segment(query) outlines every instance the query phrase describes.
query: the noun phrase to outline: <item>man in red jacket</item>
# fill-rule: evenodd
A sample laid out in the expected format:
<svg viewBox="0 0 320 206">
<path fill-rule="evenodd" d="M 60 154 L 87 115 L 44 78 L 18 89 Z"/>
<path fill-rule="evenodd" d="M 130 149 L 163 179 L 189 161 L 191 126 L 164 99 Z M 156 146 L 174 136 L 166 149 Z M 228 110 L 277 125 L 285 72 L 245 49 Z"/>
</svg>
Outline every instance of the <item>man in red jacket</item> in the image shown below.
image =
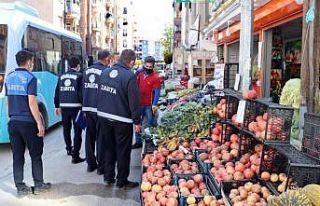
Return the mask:
<svg viewBox="0 0 320 206">
<path fill-rule="evenodd" d="M 147 118 L 147 127 L 151 127 L 155 126 L 154 121 L 154 114 L 157 110 L 157 106 L 160 95 L 160 79 L 154 70 L 155 60 L 151 55 L 145 58 L 143 69 L 137 72 L 137 82 L 139 86 L 140 92 L 140 107 L 142 118 L 142 122 L 145 117 Z M 142 142 L 141 135 L 136 133 L 135 136 L 136 137 L 135 144 L 131 147 L 134 149 L 142 147 Z"/>
</svg>

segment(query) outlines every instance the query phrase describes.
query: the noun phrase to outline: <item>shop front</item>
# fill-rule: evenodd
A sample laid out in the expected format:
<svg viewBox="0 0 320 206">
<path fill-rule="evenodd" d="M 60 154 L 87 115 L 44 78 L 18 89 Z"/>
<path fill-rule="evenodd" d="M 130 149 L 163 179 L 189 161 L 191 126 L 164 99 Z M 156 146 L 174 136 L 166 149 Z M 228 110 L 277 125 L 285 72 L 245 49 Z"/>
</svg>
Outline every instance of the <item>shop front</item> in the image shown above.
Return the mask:
<svg viewBox="0 0 320 206">
<path fill-rule="evenodd" d="M 300 78 L 302 32 L 302 26 L 303 6 L 296 3 L 296 0 L 271 0 L 254 11 L 254 37 L 252 61 L 253 65 L 251 78 L 253 87 L 261 97 L 272 97 L 273 101 L 278 102 L 283 87 L 288 80 L 294 78 Z M 219 45 L 223 45 L 227 47 L 224 51 L 224 56 L 229 61 L 234 61 L 239 54 L 238 43 L 240 39 L 240 34 L 241 22 L 236 22 L 225 29 L 220 31 L 215 31 L 215 42 Z"/>
</svg>

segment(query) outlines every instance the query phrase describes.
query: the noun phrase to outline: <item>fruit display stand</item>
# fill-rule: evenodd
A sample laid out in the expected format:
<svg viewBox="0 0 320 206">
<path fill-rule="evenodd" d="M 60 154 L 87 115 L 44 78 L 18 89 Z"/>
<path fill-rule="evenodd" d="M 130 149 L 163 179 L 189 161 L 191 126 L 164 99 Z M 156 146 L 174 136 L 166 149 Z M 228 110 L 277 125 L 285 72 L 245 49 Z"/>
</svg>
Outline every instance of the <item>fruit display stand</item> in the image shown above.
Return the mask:
<svg viewBox="0 0 320 206">
<path fill-rule="evenodd" d="M 163 141 L 152 154 L 145 154 L 141 163 L 146 167 L 166 168 L 166 172 L 151 172 L 143 174 L 141 186 L 142 191 L 141 196 L 145 206 L 164 205 L 169 201 L 168 205 L 186 205 L 211 206 L 206 201 L 214 201 L 214 205 L 221 205 L 220 194 L 224 196 L 224 205 L 246 205 L 241 201 L 247 201 L 255 205 L 266 205 L 266 199 L 271 195 L 277 195 L 289 189 L 295 189 L 313 183 L 320 183 L 319 173 L 320 169 L 318 160 L 293 148 L 289 143 L 293 109 L 261 100 L 246 100 L 245 118 L 250 117 L 249 121 L 241 125 L 234 123 L 233 118 L 238 103 L 242 98 L 234 94 L 230 95 L 224 95 L 224 102 L 218 101 L 220 111 L 224 107 L 224 116 L 218 121 L 202 124 L 195 124 L 196 118 L 190 118 L 190 115 L 199 116 L 197 112 L 192 111 L 191 107 L 178 118 L 168 123 L 161 129 L 159 137 Z M 201 189 L 205 185 L 210 194 L 208 196 L 205 189 L 202 195 L 197 186 L 191 185 L 188 191 L 179 187 L 181 183 L 176 178 L 188 177 L 189 181 L 200 174 L 203 178 Z M 249 181 L 253 184 L 260 183 L 260 193 L 255 187 L 253 196 L 249 191 L 243 192 L 241 199 L 240 191 Z M 168 175 L 168 170 L 175 185 L 170 185 L 168 176 L 163 182 L 163 177 Z M 164 130 L 169 128 L 177 130 L 175 134 Z M 174 124 L 181 124 L 181 119 L 184 125 L 170 128 Z M 234 198 L 240 198 L 239 201 L 231 203 Z M 193 110 L 199 110 L 201 106 L 197 105 Z M 211 113 L 209 108 L 200 113 L 206 112 Z M 238 189 L 239 196 L 234 189 Z M 229 108 L 230 113 L 226 114 Z M 149 182 L 142 185 L 145 181 Z"/>
</svg>

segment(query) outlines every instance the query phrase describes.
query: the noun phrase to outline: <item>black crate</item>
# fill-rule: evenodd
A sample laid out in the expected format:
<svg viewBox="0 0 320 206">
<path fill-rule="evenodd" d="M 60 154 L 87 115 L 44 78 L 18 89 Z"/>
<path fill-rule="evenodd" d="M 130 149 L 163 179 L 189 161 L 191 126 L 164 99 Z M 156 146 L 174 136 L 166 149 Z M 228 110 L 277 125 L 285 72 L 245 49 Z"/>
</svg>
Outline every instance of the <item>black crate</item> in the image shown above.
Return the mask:
<svg viewBox="0 0 320 206">
<path fill-rule="evenodd" d="M 297 185 L 295 186 L 300 187 L 304 187 L 305 185 L 312 184 L 320 184 L 320 165 L 309 165 L 293 164 L 289 164 L 288 173 L 290 178 L 291 177 Z"/>
<path fill-rule="evenodd" d="M 224 201 L 226 205 L 232 206 L 233 205 L 230 198 L 229 197 L 230 192 L 232 189 L 236 189 L 240 187 L 240 186 L 244 186 L 248 181 L 242 181 L 240 182 L 223 182 L 221 187 L 222 195 Z M 257 183 L 268 188 L 272 195 L 273 194 L 274 194 L 272 189 L 268 187 L 268 186 L 265 182 L 257 180 L 253 180 L 249 182 L 251 182 L 255 184 Z"/>
<path fill-rule="evenodd" d="M 220 181 L 222 182 L 217 181 L 214 175 L 214 174 L 211 173 L 211 168 L 209 168 L 208 175 L 211 181 L 215 188 L 218 188 L 216 189 L 221 190 L 222 186 L 222 183 L 226 183 L 227 182 L 231 184 L 231 183 L 242 182 L 251 181 L 248 179 L 238 180 L 224 181 Z M 255 175 L 254 178 L 251 180 L 255 180 L 257 179 Z M 226 162 L 222 163 L 225 164 L 226 164 Z"/>
<path fill-rule="evenodd" d="M 227 94 L 226 96 L 227 100 L 226 115 L 226 120 L 227 120 L 231 121 L 234 114 L 235 115 L 236 115 L 238 110 L 238 106 L 241 99 L 242 101 L 242 98 L 240 94 Z"/>
<path fill-rule="evenodd" d="M 157 147 L 154 143 L 152 139 L 145 139 L 143 140 L 142 153 L 144 154 L 151 153 L 155 151 L 156 149 L 157 151 Z"/>
<path fill-rule="evenodd" d="M 174 178 L 175 185 L 178 187 L 178 190 L 180 206 L 184 206 L 186 205 L 186 201 L 187 197 L 182 195 L 180 191 L 179 184 L 179 180 L 182 179 L 188 180 L 193 179 L 194 175 L 175 175 Z M 214 196 L 218 199 L 221 198 L 220 193 L 214 186 L 210 184 L 209 179 L 210 178 L 206 175 L 202 174 L 203 178 L 204 178 L 204 182 L 208 191 L 209 191 L 209 195 Z M 201 197 L 196 197 L 196 201 L 198 202 L 202 200 L 203 200 L 203 196 L 199 196 Z"/>
<path fill-rule="evenodd" d="M 270 174 L 273 173 L 278 173 L 276 174 L 283 173 L 287 173 L 287 169 L 289 160 L 287 156 L 281 153 L 275 148 L 271 147 L 267 145 L 264 145 L 263 148 L 261 160 L 260 170 L 259 174 L 260 174 L 264 171 L 268 171 Z"/>
<path fill-rule="evenodd" d="M 282 144 L 269 144 L 268 147 L 272 149 L 274 149 L 278 152 L 283 156 L 285 156 L 288 160 L 286 171 L 288 177 L 293 179 L 297 184 L 297 186 L 302 187 L 306 185 L 306 184 L 317 183 L 315 184 L 320 184 L 320 160 L 317 159 L 309 156 L 299 151 L 294 147 L 292 145 Z"/>
<path fill-rule="evenodd" d="M 318 159 L 320 159 L 320 114 L 305 113 L 304 118 L 304 130 L 302 146 L 302 151 L 307 154 Z"/>
<path fill-rule="evenodd" d="M 197 151 L 195 155 L 196 155 L 196 161 L 198 165 L 200 172 L 204 174 L 208 174 L 209 172 L 209 167 L 210 169 L 213 163 L 207 163 L 200 160 L 199 155 L 203 153 L 208 153 L 207 151 L 203 151 L 199 150 L 200 151 Z"/>
<path fill-rule="evenodd" d="M 261 160 L 260 176 L 263 171 L 267 171 L 270 173 L 274 173 L 278 174 L 281 173 L 285 173 L 288 178 L 293 180 L 294 184 L 289 184 L 289 180 L 285 186 L 285 190 L 289 189 L 293 189 L 296 187 L 302 187 L 308 184 L 320 184 L 320 161 L 305 154 L 299 151 L 291 145 L 285 144 L 277 144 L 273 143 L 273 144 L 264 145 L 263 154 Z M 279 181 L 275 183 L 268 183 L 276 190 L 280 183 Z"/>
<path fill-rule="evenodd" d="M 239 138 L 240 136 L 240 140 L 239 157 L 249 152 L 252 153 L 256 152 L 255 151 L 255 146 L 262 143 L 258 140 L 254 138 L 252 134 L 246 130 L 240 129 Z"/>
<path fill-rule="evenodd" d="M 253 100 L 246 100 L 245 113 L 243 123 L 243 128 L 247 128 L 248 129 L 249 122 L 250 123 L 252 122 L 255 121 L 256 117 L 256 107 L 260 108 L 262 107 L 258 107 L 259 103 Z M 266 108 L 265 109 L 266 111 Z"/>
<path fill-rule="evenodd" d="M 255 104 L 254 111 L 248 116 L 252 116 L 252 113 L 254 113 L 256 118 L 259 116 L 266 118 L 265 132 L 261 132 L 260 135 L 255 135 L 257 139 L 261 139 L 260 140 L 265 143 L 270 142 L 281 142 L 290 143 L 290 136 L 292 123 L 292 119 L 294 111 L 294 109 L 290 107 L 281 106 L 281 105 L 274 103 L 260 100 L 256 100 L 254 104 Z M 248 129 L 250 130 L 250 125 L 248 125 Z"/>
</svg>

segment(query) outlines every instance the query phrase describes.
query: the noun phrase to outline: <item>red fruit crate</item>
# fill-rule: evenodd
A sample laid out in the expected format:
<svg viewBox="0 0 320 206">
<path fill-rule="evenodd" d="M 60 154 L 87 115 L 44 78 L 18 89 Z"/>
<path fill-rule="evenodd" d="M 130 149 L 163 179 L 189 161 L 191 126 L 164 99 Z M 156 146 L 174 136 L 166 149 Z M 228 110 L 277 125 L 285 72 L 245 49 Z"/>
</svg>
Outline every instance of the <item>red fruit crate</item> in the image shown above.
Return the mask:
<svg viewBox="0 0 320 206">
<path fill-rule="evenodd" d="M 248 101 L 254 106 L 250 112 L 250 116 L 249 114 L 244 115 L 246 120 L 247 116 L 250 122 L 247 127 L 250 132 L 254 135 L 254 137 L 260 140 L 264 143 L 281 142 L 290 143 L 290 136 L 292 123 L 292 119 L 294 111 L 294 109 L 289 107 L 282 106 L 278 104 L 273 103 L 260 100 L 254 101 Z M 253 114 L 255 116 L 255 120 L 253 122 L 252 119 Z"/>
<path fill-rule="evenodd" d="M 306 113 L 304 116 L 304 125 L 303 142 L 302 151 L 307 154 L 320 160 L 320 114 L 316 114 Z"/>
</svg>

